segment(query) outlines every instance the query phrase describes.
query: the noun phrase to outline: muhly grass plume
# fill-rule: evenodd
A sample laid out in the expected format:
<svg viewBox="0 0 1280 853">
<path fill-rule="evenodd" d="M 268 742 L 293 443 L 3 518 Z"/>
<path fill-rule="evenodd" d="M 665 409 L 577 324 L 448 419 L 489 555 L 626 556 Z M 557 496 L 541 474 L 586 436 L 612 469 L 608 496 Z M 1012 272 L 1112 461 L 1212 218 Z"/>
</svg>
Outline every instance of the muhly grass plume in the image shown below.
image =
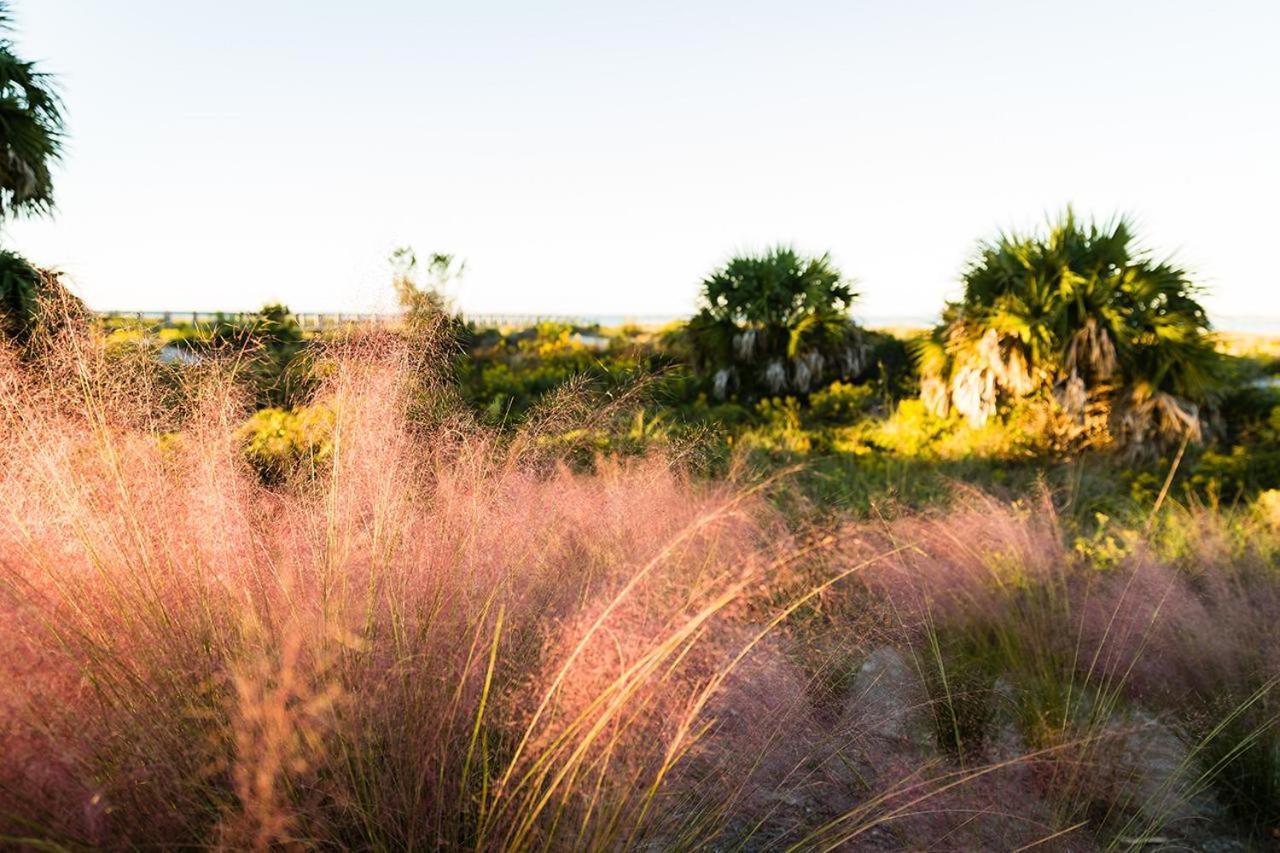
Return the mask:
<svg viewBox="0 0 1280 853">
<path fill-rule="evenodd" d="M 80 847 L 169 845 L 383 849 L 1010 848 L 1094 849 L 1173 827 L 1168 815 L 1220 778 L 1264 800 L 1275 712 L 1277 586 L 1273 569 L 1244 553 L 1185 570 L 1143 551 L 1107 573 L 1085 566 L 1066 545 L 1048 499 L 1017 507 L 965 493 L 949 511 L 823 530 L 799 529 L 766 500 L 769 483 L 699 482 L 662 456 L 594 460 L 587 470 L 560 462 L 537 429 L 564 421 L 565 408 L 537 418 L 514 438 L 485 430 L 464 414 L 422 350 L 384 334 L 335 344 L 320 360 L 316 403 L 333 411 L 331 447 L 323 460 L 269 486 L 244 461 L 237 432 L 245 414 L 233 372 L 215 360 L 173 379 L 144 354 L 106 351 L 90 336 L 62 339 L 39 365 L 0 364 L 0 642 L 0 837 Z M 1143 775 L 1131 733 L 1151 729 L 1140 714 L 1156 715 L 1194 772 Z"/>
</svg>

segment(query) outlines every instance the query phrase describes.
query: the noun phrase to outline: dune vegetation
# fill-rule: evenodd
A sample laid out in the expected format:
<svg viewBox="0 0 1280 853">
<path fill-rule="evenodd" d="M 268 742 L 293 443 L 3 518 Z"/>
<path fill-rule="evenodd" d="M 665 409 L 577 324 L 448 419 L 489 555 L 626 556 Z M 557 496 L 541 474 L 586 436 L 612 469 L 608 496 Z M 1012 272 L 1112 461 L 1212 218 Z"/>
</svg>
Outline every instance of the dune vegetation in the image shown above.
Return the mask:
<svg viewBox="0 0 1280 853">
<path fill-rule="evenodd" d="M 1 628 L 6 649 L 0 704 L 0 831 L 9 843 L 66 849 L 166 846 L 501 849 L 1093 849 L 1169 843 L 1266 846 L 1280 818 L 1280 730 L 1277 726 L 1280 502 L 1267 490 L 1231 503 L 1123 497 L 1132 515 L 1102 521 L 1081 508 L 1109 488 L 1084 460 L 1043 462 L 1026 485 L 992 479 L 978 488 L 948 474 L 936 435 L 917 453 L 823 451 L 771 444 L 779 430 L 753 415 L 732 432 L 645 427 L 653 392 L 576 384 L 536 398 L 518 419 L 471 401 L 450 324 L 360 330 L 310 342 L 301 408 L 253 411 L 261 377 L 236 347 L 212 347 L 199 362 L 163 363 L 143 339 L 84 325 L 55 328 L 32 356 L 9 350 L 0 382 Z M 795 411 L 829 423 L 795 433 L 889 428 L 842 381 Z M 874 476 L 832 466 L 869 457 L 921 466 Z M 860 480 L 866 502 L 831 497 L 831 480 Z M 939 466 L 930 485 L 895 489 L 929 464 Z M 543 358 L 573 344 L 553 335 Z"/>
</svg>

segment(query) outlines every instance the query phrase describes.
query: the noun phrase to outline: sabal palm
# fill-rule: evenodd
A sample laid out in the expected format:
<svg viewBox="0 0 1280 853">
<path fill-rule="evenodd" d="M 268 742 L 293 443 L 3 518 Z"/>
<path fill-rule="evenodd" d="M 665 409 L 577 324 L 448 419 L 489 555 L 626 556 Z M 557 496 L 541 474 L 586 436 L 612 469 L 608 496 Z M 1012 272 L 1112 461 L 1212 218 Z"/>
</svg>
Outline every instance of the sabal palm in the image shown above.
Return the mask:
<svg viewBox="0 0 1280 853">
<path fill-rule="evenodd" d="M 699 366 L 715 375 L 716 392 L 723 395 L 733 386 L 750 395 L 757 393 L 806 392 L 826 375 L 846 377 L 861 371 L 863 358 L 861 335 L 847 314 L 856 294 L 826 255 L 805 258 L 789 247 L 778 246 L 758 255 L 737 256 L 702 282 L 702 307 L 688 325 Z"/>
<path fill-rule="evenodd" d="M 53 205 L 51 166 L 60 156 L 64 132 L 61 105 L 49 77 L 17 56 L 7 36 L 11 24 L 7 1 L 0 0 L 0 222 L 15 215 L 48 213 Z M 61 284 L 56 272 L 38 269 L 13 251 L 0 251 L 0 339 L 26 344 L 48 307 L 53 312 L 44 319 L 47 326 L 56 326 L 79 310 L 79 304 Z"/>
<path fill-rule="evenodd" d="M 1004 235 L 981 246 L 964 274 L 965 297 L 947 307 L 942 325 L 918 347 L 925 400 L 941 413 L 953 407 L 977 424 L 993 416 L 1002 401 L 1042 394 L 1085 430 L 1086 413 L 1104 425 L 1106 436 L 1131 446 L 1148 447 L 1162 439 L 1200 435 L 1204 404 L 1213 400 L 1218 363 L 1204 310 L 1197 300 L 1198 289 L 1183 269 L 1156 261 L 1135 246 L 1131 227 L 1122 218 L 1105 225 L 1080 223 L 1069 209 L 1043 236 Z"/>
<path fill-rule="evenodd" d="M 61 104 L 49 77 L 36 69 L 35 65 L 18 57 L 11 42 L 3 36 L 11 28 L 8 4 L 0 0 L 0 218 L 26 213 L 46 213 L 53 205 L 51 166 L 60 156 L 64 133 Z"/>
</svg>

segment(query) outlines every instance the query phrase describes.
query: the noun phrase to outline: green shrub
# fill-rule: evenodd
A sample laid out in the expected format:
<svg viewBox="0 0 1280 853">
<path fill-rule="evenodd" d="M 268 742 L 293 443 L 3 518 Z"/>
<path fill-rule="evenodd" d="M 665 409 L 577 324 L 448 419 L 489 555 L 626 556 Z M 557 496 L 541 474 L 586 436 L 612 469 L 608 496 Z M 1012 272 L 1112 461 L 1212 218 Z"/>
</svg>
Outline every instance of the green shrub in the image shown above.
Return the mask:
<svg viewBox="0 0 1280 853">
<path fill-rule="evenodd" d="M 879 331 L 870 331 L 865 334 L 868 350 L 865 369 L 857 379 L 861 382 L 868 382 L 876 386 L 880 396 L 894 398 L 915 395 L 919 389 L 919 378 L 915 361 L 911 356 L 907 340 L 890 333 Z"/>
<path fill-rule="evenodd" d="M 63 328 L 67 323 L 80 321 L 85 316 L 84 305 L 61 283 L 61 274 L 53 270 L 37 268 L 20 255 L 12 251 L 0 250 L 0 340 L 16 344 L 30 354 L 29 344 L 39 328 L 50 332 Z"/>
<path fill-rule="evenodd" d="M 743 448 L 794 454 L 805 454 L 813 448 L 813 434 L 804 427 L 802 420 L 802 406 L 795 397 L 771 397 L 760 400 L 755 407 L 757 424 L 741 433 L 737 441 Z"/>
<path fill-rule="evenodd" d="M 931 413 L 924 403 L 918 399 L 908 399 L 900 402 L 891 416 L 878 426 L 872 434 L 872 440 L 879 448 L 905 456 L 924 456 L 942 436 L 950 431 L 948 421 Z"/>
<path fill-rule="evenodd" d="M 1280 436 L 1280 394 L 1275 388 L 1243 382 L 1234 386 L 1232 391 L 1225 395 L 1220 405 L 1221 439 L 1230 444 L 1250 443 L 1262 441 L 1275 442 Z"/>
<path fill-rule="evenodd" d="M 303 401 L 311 390 L 310 376 L 304 358 L 307 348 L 306 335 L 286 305 L 269 304 L 247 320 L 216 323 L 203 338 L 195 337 L 180 339 L 183 345 L 199 349 L 230 351 L 244 356 L 244 375 L 257 407 L 274 407 L 289 408 Z"/>
<path fill-rule="evenodd" d="M 545 322 L 530 328 L 504 334 L 494 330 L 479 330 L 473 337 L 469 352 L 457 365 L 456 375 L 462 396 L 492 424 L 519 423 L 538 401 L 570 382 L 581 382 L 605 394 L 633 385 L 637 380 L 660 376 L 658 395 L 676 402 L 687 398 L 692 389 L 681 371 L 671 371 L 672 362 L 645 344 L 638 343 L 632 338 L 602 331 L 596 327 L 576 327 L 562 323 Z M 584 335 L 608 339 L 604 347 L 587 345 Z"/>
<path fill-rule="evenodd" d="M 1273 445 L 1261 447 L 1236 446 L 1223 450 L 1212 450 L 1204 453 L 1195 463 L 1186 487 L 1197 497 L 1215 502 L 1220 501 L 1232 503 L 1267 489 L 1280 487 L 1280 448 Z"/>
</svg>

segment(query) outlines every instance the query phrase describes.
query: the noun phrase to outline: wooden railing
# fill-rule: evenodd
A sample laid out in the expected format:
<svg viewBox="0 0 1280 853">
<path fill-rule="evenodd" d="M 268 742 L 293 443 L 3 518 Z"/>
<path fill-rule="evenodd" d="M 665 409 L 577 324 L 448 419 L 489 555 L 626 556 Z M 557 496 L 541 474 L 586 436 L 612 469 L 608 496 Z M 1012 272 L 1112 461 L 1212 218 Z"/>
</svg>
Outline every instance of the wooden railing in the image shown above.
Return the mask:
<svg viewBox="0 0 1280 853">
<path fill-rule="evenodd" d="M 565 323 L 577 326 L 635 324 L 645 326 L 661 325 L 672 319 L 664 316 L 647 316 L 544 314 L 464 313 L 463 317 L 477 327 L 488 328 L 525 328 L 545 322 Z M 107 322 L 127 321 L 158 328 L 173 328 L 185 326 L 208 326 L 224 323 L 237 323 L 248 322 L 260 316 L 257 312 L 215 311 L 98 311 L 96 316 Z M 400 315 L 387 313 L 331 312 L 297 312 L 292 315 L 305 330 L 318 330 L 353 324 L 394 322 Z"/>
<path fill-rule="evenodd" d="M 172 328 L 187 326 L 209 326 L 224 323 L 236 323 L 249 322 L 262 316 L 256 312 L 216 311 L 98 311 L 96 316 L 105 321 L 129 321 L 153 327 Z M 299 312 L 292 315 L 304 329 L 320 329 L 358 323 L 385 323 L 396 319 L 397 315 L 388 314 L 345 312 L 331 313 L 319 312 Z"/>
</svg>

